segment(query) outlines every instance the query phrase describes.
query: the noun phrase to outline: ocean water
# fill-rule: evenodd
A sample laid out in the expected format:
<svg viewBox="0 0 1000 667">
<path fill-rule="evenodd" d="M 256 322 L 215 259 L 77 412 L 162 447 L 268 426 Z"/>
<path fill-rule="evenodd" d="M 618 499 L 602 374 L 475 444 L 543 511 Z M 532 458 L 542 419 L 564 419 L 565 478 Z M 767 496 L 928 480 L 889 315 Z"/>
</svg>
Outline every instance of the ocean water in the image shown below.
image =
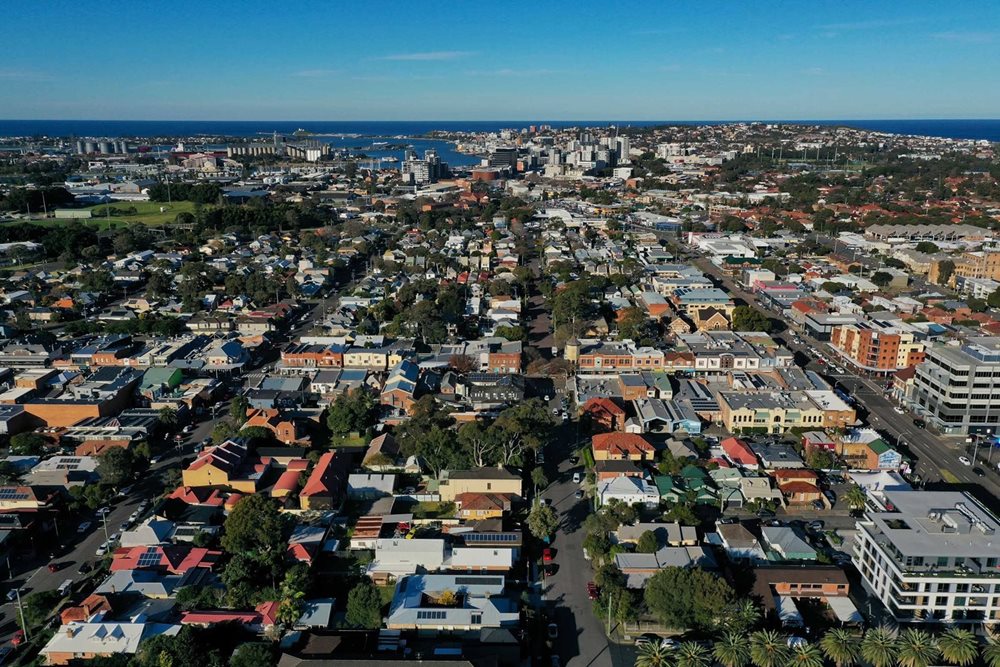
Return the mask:
<svg viewBox="0 0 1000 667">
<path fill-rule="evenodd" d="M 523 120 L 515 121 L 171 121 L 85 120 L 0 120 L 0 137 L 46 136 L 51 137 L 161 138 L 184 137 L 264 137 L 276 132 L 287 135 L 301 129 L 317 134 L 358 136 L 319 137 L 335 147 L 368 150 L 355 150 L 373 157 L 402 157 L 401 150 L 372 150 L 372 141 L 381 141 L 409 145 L 420 154 L 427 148 L 436 149 L 444 161 L 457 166 L 476 164 L 478 157 L 458 153 L 449 142 L 413 138 L 434 130 L 481 132 L 526 128 L 531 125 L 547 124 L 554 127 L 645 126 L 668 124 L 719 124 L 724 121 L 666 121 L 592 120 L 566 121 Z M 896 120 L 874 119 L 870 120 L 767 120 L 763 122 L 798 123 L 816 125 L 842 125 L 881 132 L 960 139 L 970 139 L 1000 142 L 1000 119 L 908 119 Z"/>
</svg>

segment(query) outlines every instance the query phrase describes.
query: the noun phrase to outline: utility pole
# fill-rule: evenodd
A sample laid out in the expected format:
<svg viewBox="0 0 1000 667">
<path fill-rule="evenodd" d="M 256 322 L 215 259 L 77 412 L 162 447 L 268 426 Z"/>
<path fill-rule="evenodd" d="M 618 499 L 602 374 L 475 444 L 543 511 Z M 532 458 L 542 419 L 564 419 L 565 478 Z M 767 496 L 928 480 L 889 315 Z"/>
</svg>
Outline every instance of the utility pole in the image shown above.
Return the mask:
<svg viewBox="0 0 1000 667">
<path fill-rule="evenodd" d="M 27 642 L 28 638 L 29 640 L 27 626 L 25 620 L 23 608 L 20 591 L 20 587 L 15 589 L 18 609 L 20 615 L 21 621 L 21 628 L 24 634 L 24 638 Z"/>
</svg>

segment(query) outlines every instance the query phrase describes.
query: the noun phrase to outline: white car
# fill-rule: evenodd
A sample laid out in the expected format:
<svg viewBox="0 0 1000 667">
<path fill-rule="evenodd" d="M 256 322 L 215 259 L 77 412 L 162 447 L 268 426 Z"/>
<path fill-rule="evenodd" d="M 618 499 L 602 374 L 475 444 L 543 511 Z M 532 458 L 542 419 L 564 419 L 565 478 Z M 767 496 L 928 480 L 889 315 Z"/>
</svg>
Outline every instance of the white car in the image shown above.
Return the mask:
<svg viewBox="0 0 1000 667">
<path fill-rule="evenodd" d="M 95 555 L 99 557 L 106 555 L 109 551 L 109 547 L 107 543 L 104 543 L 99 546 L 95 552 Z"/>
<path fill-rule="evenodd" d="M 972 464 L 971 463 L 970 459 L 965 456 L 959 456 L 958 458 L 959 462 L 966 466 L 970 466 Z"/>
<path fill-rule="evenodd" d="M 905 414 L 905 410 L 898 406 L 893 406 L 893 411 L 901 415 Z"/>
</svg>

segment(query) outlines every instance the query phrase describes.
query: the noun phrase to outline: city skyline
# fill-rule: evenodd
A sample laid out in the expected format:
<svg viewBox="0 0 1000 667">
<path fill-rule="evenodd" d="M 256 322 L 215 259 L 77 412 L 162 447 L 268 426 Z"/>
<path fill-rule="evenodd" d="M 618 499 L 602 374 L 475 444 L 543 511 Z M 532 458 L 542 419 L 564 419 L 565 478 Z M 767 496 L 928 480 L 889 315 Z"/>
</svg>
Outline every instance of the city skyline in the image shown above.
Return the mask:
<svg viewBox="0 0 1000 667">
<path fill-rule="evenodd" d="M 181 120 L 470 120 L 615 118 L 637 120 L 948 118 L 995 118 L 1000 116 L 1000 90 L 987 85 L 1000 48 L 1000 7 L 986 2 L 963 4 L 956 12 L 929 2 L 908 3 L 904 11 L 890 2 L 821 4 L 793 8 L 777 3 L 755 7 L 687 3 L 641 6 L 630 14 L 611 13 L 603 4 L 586 2 L 555 6 L 508 3 L 500 10 L 484 6 L 363 6 L 347 10 L 316 3 L 284 7 L 249 2 L 238 12 L 182 1 L 154 10 L 134 4 L 108 2 L 100 12 L 84 12 L 66 2 L 40 4 L 16 3 L 8 18 L 8 51 L 0 59 L 0 115 L 6 118 Z"/>
</svg>

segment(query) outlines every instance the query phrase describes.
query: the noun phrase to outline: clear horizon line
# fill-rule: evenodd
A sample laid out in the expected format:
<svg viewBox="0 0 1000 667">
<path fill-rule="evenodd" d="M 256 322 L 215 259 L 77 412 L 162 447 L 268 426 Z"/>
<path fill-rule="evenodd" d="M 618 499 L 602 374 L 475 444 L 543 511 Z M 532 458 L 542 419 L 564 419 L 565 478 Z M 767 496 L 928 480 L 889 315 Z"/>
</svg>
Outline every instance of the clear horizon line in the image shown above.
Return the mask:
<svg viewBox="0 0 1000 667">
<path fill-rule="evenodd" d="M 403 123 L 409 122 L 432 123 L 486 123 L 517 122 L 544 123 L 548 122 L 571 123 L 610 122 L 675 123 L 734 123 L 757 122 L 782 122 L 786 123 L 807 122 L 897 121 L 1000 121 L 1000 117 L 899 117 L 794 118 L 712 118 L 662 119 L 627 118 L 568 118 L 530 119 L 526 118 L 450 119 L 260 119 L 237 119 L 215 118 L 209 119 L 173 118 L 0 118 L 0 122 L 141 122 L 187 122 L 272 123 Z"/>
</svg>

